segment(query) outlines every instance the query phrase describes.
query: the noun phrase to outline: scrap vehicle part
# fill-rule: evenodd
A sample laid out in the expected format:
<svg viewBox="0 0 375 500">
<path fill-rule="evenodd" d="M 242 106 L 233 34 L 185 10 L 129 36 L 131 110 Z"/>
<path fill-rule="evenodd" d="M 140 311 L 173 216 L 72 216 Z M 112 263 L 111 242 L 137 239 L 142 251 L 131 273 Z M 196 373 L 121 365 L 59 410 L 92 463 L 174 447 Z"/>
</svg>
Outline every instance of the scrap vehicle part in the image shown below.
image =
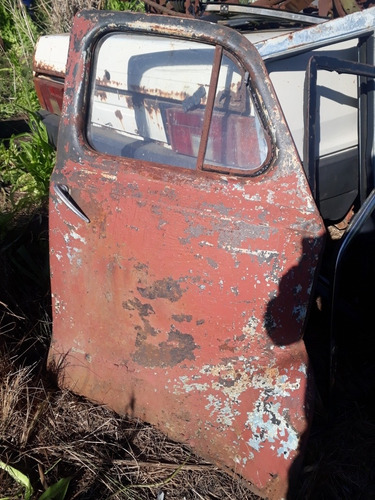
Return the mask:
<svg viewBox="0 0 375 500">
<path fill-rule="evenodd" d="M 314 384 L 302 336 L 323 243 L 325 231 L 267 72 L 254 46 L 246 38 L 228 28 L 193 20 L 125 13 L 83 12 L 76 18 L 71 37 L 56 165 L 51 180 L 50 215 L 50 241 L 53 307 L 53 336 L 49 360 L 60 367 L 61 383 L 79 393 L 149 422 L 224 468 L 242 476 L 262 496 L 275 499 L 285 497 L 296 459 L 302 453 L 309 422 Z M 211 75 L 196 68 L 195 74 L 205 76 L 206 93 L 201 92 L 198 108 L 186 111 L 192 151 L 174 140 L 171 126 L 185 127 L 179 102 L 187 97 L 187 92 L 178 92 L 172 100 L 161 91 L 171 87 L 140 84 L 151 75 L 170 74 L 157 67 L 158 57 L 184 62 L 177 50 L 179 46 L 213 55 Z M 127 49 L 116 51 L 129 57 L 125 65 L 135 69 L 122 82 L 100 63 L 101 50 L 111 40 L 128 43 Z M 214 148 L 216 135 L 233 129 L 232 124 L 241 130 L 242 149 L 250 154 L 234 158 Z M 96 106 L 115 95 L 121 96 L 129 116 L 116 109 L 112 121 L 126 130 L 117 130 L 109 123 L 96 123 Z M 155 132 L 147 117 L 168 128 Z M 258 137 L 258 163 L 250 153 Z M 191 161 L 180 167 L 175 161 L 183 156 Z M 136 50 L 153 47 L 147 58 Z M 234 84 L 228 95 L 220 82 Z M 104 151 L 107 137 L 113 138 L 109 151 Z M 245 117 L 236 108 L 245 102 Z M 116 151 L 121 136 L 125 147 Z M 195 133 L 196 118 L 202 134 Z M 156 113 L 155 102 L 165 110 Z M 190 79 L 182 74 L 178 82 Z M 224 127 L 227 117 L 232 127 Z M 248 169 L 245 161 L 255 161 Z"/>
<path fill-rule="evenodd" d="M 219 2 L 207 0 L 144 0 L 146 12 L 160 14 L 195 17 L 201 17 L 205 12 L 207 7 L 214 4 L 222 6 L 222 13 L 228 12 L 229 6 L 236 5 L 240 5 L 244 7 L 250 6 L 253 8 L 262 7 L 286 12 L 315 13 L 322 17 L 327 17 L 331 18 L 340 17 L 372 7 L 374 4 L 374 0 L 318 0 L 317 2 L 313 0 L 256 0 L 249 5 L 238 0 L 223 0 Z"/>
<path fill-rule="evenodd" d="M 306 135 L 304 156 L 306 169 L 311 189 L 319 209 L 321 197 L 320 192 L 325 187 L 321 187 L 319 166 L 316 155 L 316 136 L 318 111 L 317 92 L 317 83 L 318 69 L 343 74 L 354 75 L 374 79 L 375 75 L 375 67 L 372 65 L 342 60 L 324 56 L 315 56 L 310 59 L 306 75 L 306 84 L 305 107 L 307 119 L 306 128 Z M 363 159 L 357 163 L 358 173 L 358 190 L 359 204 L 362 205 L 367 196 L 367 171 L 368 167 Z M 359 136 L 359 149 L 362 150 L 362 144 L 367 140 L 367 133 Z M 354 201 L 352 198 L 347 204 L 342 216 L 346 214 Z M 367 114 L 367 109 L 360 107 L 360 111 Z M 368 122 L 367 115 L 363 121 Z"/>
</svg>

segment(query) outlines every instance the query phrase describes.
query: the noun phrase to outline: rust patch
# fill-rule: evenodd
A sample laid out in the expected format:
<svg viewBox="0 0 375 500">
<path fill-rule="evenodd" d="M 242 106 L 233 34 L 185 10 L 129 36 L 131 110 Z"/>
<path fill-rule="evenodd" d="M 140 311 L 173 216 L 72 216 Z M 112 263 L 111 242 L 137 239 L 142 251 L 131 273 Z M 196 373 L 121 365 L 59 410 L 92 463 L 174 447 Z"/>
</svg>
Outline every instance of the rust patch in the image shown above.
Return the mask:
<svg viewBox="0 0 375 500">
<path fill-rule="evenodd" d="M 154 328 L 150 325 L 149 321 L 144 318 L 142 318 L 143 324 L 143 329 L 140 325 L 135 326 L 135 330 L 137 334 L 135 342 L 136 347 L 141 348 L 145 345 L 144 344 L 148 337 L 153 336 L 151 337 L 155 337 L 158 335 L 159 331 Z M 148 365 L 143 365 L 146 366 Z"/>
<path fill-rule="evenodd" d="M 225 387 L 230 388 L 234 386 L 236 382 L 235 380 L 226 379 L 219 377 L 218 382 L 221 386 Z M 237 375 L 236 378 L 236 380 L 239 380 L 240 376 Z"/>
<path fill-rule="evenodd" d="M 131 96 L 125 96 L 125 100 L 126 106 L 128 109 L 133 109 L 133 101 Z"/>
<path fill-rule="evenodd" d="M 144 103 L 144 107 L 147 111 L 149 114 L 151 119 L 155 119 L 155 117 L 160 111 L 158 106 L 148 100 L 145 100 Z"/>
<path fill-rule="evenodd" d="M 218 269 L 218 267 L 219 267 L 217 262 L 211 258 L 209 257 L 206 258 L 207 262 L 210 266 L 211 267 L 214 269 Z"/>
<path fill-rule="evenodd" d="M 192 335 L 188 334 L 184 334 L 177 329 L 173 329 L 169 332 L 167 341 L 162 342 L 157 345 L 145 342 L 151 332 L 148 328 L 150 325 L 145 321 L 146 330 L 138 333 L 136 343 L 138 347 L 133 356 L 133 361 L 145 367 L 172 367 L 186 360 L 195 360 L 194 351 L 197 347 L 194 342 Z"/>
<path fill-rule="evenodd" d="M 148 268 L 147 264 L 142 263 L 138 262 L 135 266 L 134 264 L 134 269 L 138 271 L 145 271 L 146 274 L 148 274 Z"/>
<path fill-rule="evenodd" d="M 125 129 L 123 122 L 123 116 L 120 110 L 116 110 L 115 113 L 116 118 L 118 118 L 120 122 L 123 129 L 124 131 Z"/>
<path fill-rule="evenodd" d="M 167 200 L 171 201 L 175 201 L 177 198 L 177 194 L 175 190 L 175 189 L 172 188 L 167 186 L 161 191 L 160 195 L 167 198 Z"/>
<path fill-rule="evenodd" d="M 96 92 L 95 90 L 95 96 L 99 98 L 101 102 L 106 101 L 107 101 L 107 93 L 104 91 L 97 90 Z"/>
<path fill-rule="evenodd" d="M 138 298 L 134 298 L 133 300 L 124 301 L 122 304 L 122 307 L 127 310 L 131 311 L 135 310 L 138 311 L 140 317 L 143 318 L 155 313 L 151 305 L 149 304 L 142 304 Z"/>
<path fill-rule="evenodd" d="M 182 296 L 183 292 L 178 281 L 174 280 L 170 277 L 160 280 L 155 281 L 153 285 L 145 288 L 136 288 L 142 297 L 152 300 L 159 298 L 163 298 L 168 300 L 171 302 L 175 302 L 179 300 Z"/>
<path fill-rule="evenodd" d="M 192 315 L 187 315 L 182 314 L 178 315 L 172 315 L 172 319 L 178 322 L 191 322 L 192 320 Z"/>
<path fill-rule="evenodd" d="M 228 351 L 233 352 L 235 351 L 235 347 L 228 345 L 228 343 L 225 343 L 219 346 L 220 351 Z"/>
<path fill-rule="evenodd" d="M 115 116 L 121 121 L 123 120 L 123 116 L 120 110 L 116 110 L 115 112 Z"/>
</svg>

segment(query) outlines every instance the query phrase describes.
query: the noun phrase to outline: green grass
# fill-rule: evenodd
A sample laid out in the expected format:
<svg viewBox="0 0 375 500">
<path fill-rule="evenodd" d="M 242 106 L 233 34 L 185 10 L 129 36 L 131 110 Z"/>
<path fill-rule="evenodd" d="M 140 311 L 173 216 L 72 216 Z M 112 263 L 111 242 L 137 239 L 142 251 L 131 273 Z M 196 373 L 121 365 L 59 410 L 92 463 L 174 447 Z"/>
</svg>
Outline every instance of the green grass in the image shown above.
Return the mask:
<svg viewBox="0 0 375 500">
<path fill-rule="evenodd" d="M 144 3 L 140 0 L 106 0 L 104 3 L 103 9 L 107 10 L 111 10 L 126 11 L 128 10 L 136 12 L 144 12 L 145 8 L 144 7 Z"/>
<path fill-rule="evenodd" d="M 31 20 L 21 2 L 14 0 L 3 0 L 0 6 L 0 35 L 3 41 L 3 48 L 0 48 L 0 119 L 8 118 L 22 114 L 22 108 L 36 110 L 38 105 L 36 94 L 33 86 L 32 71 L 32 64 L 34 47 L 40 30 L 35 23 Z"/>
<path fill-rule="evenodd" d="M 29 124 L 32 132 L 13 136 L 6 142 L 0 143 L 0 185 L 7 190 L 7 208 L 3 217 L 9 217 L 9 214 L 32 208 L 46 201 L 48 194 L 50 177 L 55 160 L 55 151 L 48 141 L 47 131 L 36 113 L 28 112 Z M 0 228 L 1 226 L 2 216 L 0 214 Z"/>
</svg>

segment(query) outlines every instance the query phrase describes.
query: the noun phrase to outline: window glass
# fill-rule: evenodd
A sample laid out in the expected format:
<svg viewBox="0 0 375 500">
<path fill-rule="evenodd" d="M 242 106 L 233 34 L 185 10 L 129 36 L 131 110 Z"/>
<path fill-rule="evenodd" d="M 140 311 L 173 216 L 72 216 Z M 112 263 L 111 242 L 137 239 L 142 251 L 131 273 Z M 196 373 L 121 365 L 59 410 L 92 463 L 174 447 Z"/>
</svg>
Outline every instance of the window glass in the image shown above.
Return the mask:
<svg viewBox="0 0 375 500">
<path fill-rule="evenodd" d="M 197 158 L 200 147 L 210 85 L 216 93 L 209 136 L 205 150 L 204 168 L 221 170 L 231 168 L 251 171 L 260 167 L 267 155 L 267 143 L 248 90 L 246 75 L 232 59 L 224 54 L 218 76 L 211 81 L 214 61 L 215 47 L 193 41 L 146 35 L 116 33 L 108 35 L 98 45 L 95 56 L 93 81 L 91 93 L 87 134 L 90 145 L 96 150 L 104 153 L 192 169 L 197 168 Z"/>
<path fill-rule="evenodd" d="M 249 91 L 249 75 L 243 71 L 234 60 L 224 53 L 221 64 L 213 112 L 205 158 L 205 162 L 242 171 L 256 171 L 266 160 L 268 153 L 268 146 L 265 133 Z"/>
</svg>

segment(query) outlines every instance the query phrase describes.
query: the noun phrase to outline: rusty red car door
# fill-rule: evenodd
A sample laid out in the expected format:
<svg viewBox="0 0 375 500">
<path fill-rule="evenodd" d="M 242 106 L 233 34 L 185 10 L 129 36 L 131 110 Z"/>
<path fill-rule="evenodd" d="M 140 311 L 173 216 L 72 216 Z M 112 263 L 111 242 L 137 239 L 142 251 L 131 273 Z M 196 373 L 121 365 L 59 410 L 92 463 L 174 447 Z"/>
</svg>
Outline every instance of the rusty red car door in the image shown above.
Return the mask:
<svg viewBox="0 0 375 500">
<path fill-rule="evenodd" d="M 303 170 L 262 61 L 253 46 L 237 32 L 210 23 L 126 13 L 82 12 L 76 19 L 71 37 L 57 164 L 51 179 L 50 220 L 50 253 L 53 306 L 53 336 L 49 359 L 61 366 L 62 383 L 78 393 L 151 423 L 174 439 L 188 444 L 195 452 L 246 479 L 259 494 L 280 499 L 288 489 L 288 477 L 308 425 L 312 380 L 302 336 L 325 230 L 307 185 Z"/>
</svg>

